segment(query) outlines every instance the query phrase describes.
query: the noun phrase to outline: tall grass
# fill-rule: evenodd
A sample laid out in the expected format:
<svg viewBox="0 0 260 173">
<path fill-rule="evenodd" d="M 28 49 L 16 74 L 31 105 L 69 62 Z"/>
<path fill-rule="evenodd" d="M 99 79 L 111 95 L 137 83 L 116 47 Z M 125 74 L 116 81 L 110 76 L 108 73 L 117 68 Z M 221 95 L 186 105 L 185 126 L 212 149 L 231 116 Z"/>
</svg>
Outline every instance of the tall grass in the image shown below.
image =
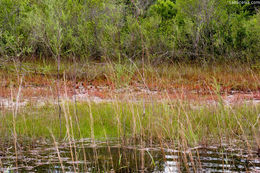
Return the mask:
<svg viewBox="0 0 260 173">
<path fill-rule="evenodd" d="M 165 148 L 176 148 L 183 153 L 179 155 L 183 162 L 185 170 L 189 170 L 198 171 L 199 164 L 193 160 L 194 156 L 201 157 L 195 146 L 220 145 L 224 143 L 231 143 L 235 141 L 244 141 L 240 147 L 246 147 L 250 151 L 257 148 L 253 145 L 259 141 L 259 119 L 260 109 L 259 105 L 254 105 L 246 104 L 242 105 L 226 106 L 224 104 L 212 105 L 198 105 L 194 108 L 190 103 L 181 101 L 172 102 L 172 101 L 145 103 L 145 115 L 143 115 L 143 102 L 120 102 L 119 100 L 109 103 L 94 103 L 90 102 L 77 104 L 77 118 L 74 113 L 75 106 L 73 102 L 62 100 L 62 115 L 61 120 L 62 126 L 60 139 L 59 119 L 57 107 L 51 104 L 40 107 L 28 106 L 19 110 L 17 116 L 13 117 L 11 111 L 2 112 L 0 118 L 1 122 L 5 122 L 7 126 L 2 126 L 0 130 L 3 137 L 10 136 L 15 133 L 15 143 L 29 137 L 31 139 L 44 139 L 48 141 L 54 141 L 55 147 L 62 171 L 64 172 L 64 164 L 61 155 L 58 142 L 62 142 L 67 141 L 74 173 L 82 169 L 89 170 L 89 164 L 87 164 L 85 149 L 82 141 L 84 163 L 84 168 L 78 165 L 79 157 L 79 151 L 75 149 L 79 146 L 74 142 L 84 138 L 90 138 L 92 142 L 93 152 L 93 164 L 91 169 L 97 170 L 101 170 L 105 169 L 105 165 L 99 165 L 100 160 L 95 141 L 97 140 L 106 141 L 110 155 L 110 159 L 116 169 L 122 164 L 120 159 L 124 153 L 119 149 L 119 163 L 113 159 L 110 148 L 109 141 L 117 139 L 119 146 L 139 146 L 140 152 L 133 157 L 136 159 L 136 170 L 140 169 L 144 171 L 147 160 L 145 157 L 145 148 L 149 146 L 159 146 L 163 155 Z M 197 153 L 191 152 L 192 146 Z M 111 169 L 111 165 L 106 168 Z"/>
<path fill-rule="evenodd" d="M 31 103 L 22 108 L 18 108 L 22 87 L 22 82 L 18 83 L 19 89 L 15 101 L 16 103 L 12 110 L 2 108 L 0 115 L 0 134 L 2 138 L 7 140 L 9 135 L 13 137 L 16 155 L 19 149 L 16 148 L 19 141 L 26 138 L 50 140 L 54 142 L 55 149 L 60 163 L 62 171 L 64 171 L 64 164 L 62 159 L 58 142 L 68 141 L 69 150 L 73 171 L 77 172 L 81 166 L 78 164 L 80 152 L 76 150 L 77 146 L 75 141 L 86 138 L 90 138 L 93 151 L 94 166 L 97 171 L 101 169 L 99 163 L 98 149 L 96 145 L 96 140 L 104 140 L 109 145 L 110 140 L 116 139 L 119 146 L 139 146 L 140 152 L 134 151 L 135 164 L 136 170 L 140 169 L 145 170 L 146 155 L 145 148 L 156 144 L 160 146 L 162 155 L 166 148 L 177 148 L 181 151 L 185 151 L 181 155 L 186 170 L 190 170 L 190 163 L 194 172 L 196 172 L 197 163 L 193 160 L 194 156 L 190 148 L 195 146 L 196 153 L 199 157 L 199 152 L 196 148 L 197 145 L 204 145 L 228 143 L 236 140 L 243 141 L 243 145 L 250 151 L 256 148 L 255 143 L 259 143 L 259 123 L 260 105 L 245 103 L 230 105 L 225 105 L 220 95 L 223 91 L 223 83 L 227 79 L 220 74 L 230 72 L 237 81 L 244 80 L 244 75 L 255 81 L 259 80 L 258 71 L 252 71 L 249 67 L 244 69 L 236 69 L 230 68 L 223 71 L 224 67 L 213 69 L 206 67 L 188 66 L 182 65 L 160 67 L 156 68 L 151 66 L 138 67 L 138 64 L 132 63 L 129 70 L 126 65 L 109 63 L 98 67 L 103 70 L 102 73 L 106 76 L 106 80 L 111 81 L 114 86 L 118 88 L 131 86 L 130 82 L 136 81 L 149 91 L 153 83 L 158 82 L 162 87 L 168 88 L 171 86 L 164 86 L 168 81 L 177 80 L 177 84 L 194 81 L 195 83 L 205 78 L 211 81 L 206 81 L 205 87 L 218 96 L 218 101 L 214 104 L 202 104 L 183 99 L 181 95 L 186 93 L 176 94 L 177 98 L 172 100 L 167 91 L 161 92 L 166 99 L 162 101 L 157 101 L 153 98 L 137 100 L 129 93 L 125 93 L 129 99 L 123 100 L 114 94 L 111 102 L 107 102 L 95 103 L 90 100 L 86 102 L 71 101 L 67 96 L 67 76 L 71 72 L 63 71 L 65 95 L 61 101 L 61 114 L 60 121 L 57 115 L 59 110 L 55 104 L 47 103 L 42 106 L 38 106 Z M 125 160 L 121 160 L 123 152 L 118 149 L 119 161 L 115 162 L 114 161 L 109 147 L 110 159 L 113 162 L 112 167 L 116 168 L 122 165 Z M 87 163 L 87 153 L 83 151 L 84 163 L 84 170 L 88 170 L 89 166 Z M 253 87 L 246 84 L 242 87 L 254 89 L 259 87 L 257 83 Z M 245 72 L 241 74 L 236 74 L 237 70 Z M 93 69 L 98 66 L 87 64 Z M 80 146 L 85 150 L 83 141 Z M 203 69 L 207 72 L 203 74 Z M 73 82 L 77 81 L 74 77 Z M 75 75 L 73 70 L 72 75 Z M 76 76 L 82 78 L 83 76 Z"/>
<path fill-rule="evenodd" d="M 182 102 L 148 103 L 145 104 L 145 116 L 143 116 L 143 103 L 123 102 L 114 101 L 116 103 L 77 103 L 78 115 L 78 122 L 73 111 L 74 108 L 73 103 L 68 103 L 64 102 L 67 106 L 63 108 L 61 121 L 62 125 L 62 137 L 71 140 L 82 138 L 102 139 L 106 137 L 123 139 L 128 138 L 149 141 L 148 139 L 168 141 L 177 141 L 182 138 L 188 141 L 188 145 L 195 145 L 200 143 L 215 142 L 220 142 L 219 139 L 248 139 L 253 139 L 255 132 L 259 127 L 258 120 L 258 116 L 260 112 L 259 105 L 255 105 L 223 106 L 225 105 L 211 106 L 199 105 L 195 108 L 190 106 L 190 104 Z M 21 110 L 14 119 L 14 123 L 10 112 L 1 113 L 1 122 L 5 122 L 6 126 L 2 127 L 1 134 L 5 136 L 11 135 L 14 124 L 18 137 L 30 137 L 34 138 L 41 137 L 50 138 L 49 128 L 52 131 L 54 136 L 58 139 L 59 129 L 59 122 L 56 115 L 57 111 L 54 105 L 46 105 L 41 107 L 26 107 Z"/>
<path fill-rule="evenodd" d="M 71 62 L 67 61 L 65 62 L 61 62 L 60 76 L 65 75 L 69 83 L 82 82 L 86 85 L 90 84 L 95 85 L 106 85 L 114 89 L 117 88 L 125 88 L 133 86 L 141 86 L 148 89 L 161 91 L 165 89 L 179 89 L 183 88 L 200 92 L 212 92 L 214 80 L 221 86 L 221 93 L 233 90 L 248 91 L 257 91 L 260 87 L 259 69 L 256 69 L 247 64 L 234 63 L 230 64 L 214 64 L 201 66 L 197 64 L 174 63 L 174 64 L 163 63 L 159 65 L 155 66 L 147 64 L 143 68 L 141 63 L 137 61 L 129 61 L 119 64 L 114 62 L 100 63 L 91 63 L 87 61 L 81 61 Z M 56 67 L 54 61 L 45 62 L 41 61 L 32 62 L 26 61 L 22 66 L 21 73 L 25 74 L 24 83 L 35 86 L 43 86 L 51 84 L 52 85 L 57 80 Z M 15 67 L 13 63 L 3 63 L 3 65 L 0 69 L 0 74 L 3 80 L 1 82 L 3 86 L 8 88 L 12 85 L 20 86 L 17 79 Z"/>
</svg>

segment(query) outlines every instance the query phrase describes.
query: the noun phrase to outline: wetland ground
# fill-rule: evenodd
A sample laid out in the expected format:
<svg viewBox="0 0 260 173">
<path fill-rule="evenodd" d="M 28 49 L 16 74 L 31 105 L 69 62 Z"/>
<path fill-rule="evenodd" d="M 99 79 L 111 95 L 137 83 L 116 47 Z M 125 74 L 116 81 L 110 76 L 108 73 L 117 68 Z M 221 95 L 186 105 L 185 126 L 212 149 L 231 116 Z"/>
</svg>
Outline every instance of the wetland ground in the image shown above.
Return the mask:
<svg viewBox="0 0 260 173">
<path fill-rule="evenodd" d="M 60 74 L 56 74 L 55 67 L 50 64 L 33 63 L 27 62 L 20 67 L 12 63 L 8 63 L 1 66 L 0 109 L 0 138 L 0 171 L 5 172 L 68 172 L 192 172 L 202 172 L 206 171 L 221 172 L 254 172 L 259 171 L 259 160 L 260 84 L 260 74 L 259 69 L 254 69 L 249 66 L 203 66 L 175 64 L 155 67 L 147 66 L 112 64 L 91 64 L 87 63 L 71 64 L 62 64 Z"/>
</svg>

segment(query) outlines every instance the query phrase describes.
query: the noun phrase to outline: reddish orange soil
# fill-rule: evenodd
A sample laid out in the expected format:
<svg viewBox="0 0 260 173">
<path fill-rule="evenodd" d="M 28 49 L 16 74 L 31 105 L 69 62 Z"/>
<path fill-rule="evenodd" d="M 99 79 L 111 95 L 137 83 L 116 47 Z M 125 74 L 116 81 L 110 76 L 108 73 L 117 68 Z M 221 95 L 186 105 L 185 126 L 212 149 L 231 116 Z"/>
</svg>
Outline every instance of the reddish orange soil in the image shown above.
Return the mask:
<svg viewBox="0 0 260 173">
<path fill-rule="evenodd" d="M 220 98 L 214 93 L 213 88 L 206 85 L 194 85 L 188 84 L 180 86 L 167 84 L 164 88 L 158 86 L 153 82 L 148 83 L 145 85 L 133 80 L 128 87 L 118 87 L 116 88 L 112 81 L 105 80 L 95 80 L 91 82 L 75 82 L 71 80 L 64 82 L 64 80 L 59 82 L 60 94 L 63 97 L 67 96 L 71 99 L 74 94 L 82 98 L 96 98 L 104 100 L 114 99 L 127 100 L 131 99 L 134 100 L 142 99 L 151 100 L 163 100 L 167 99 L 174 100 L 178 99 L 197 102 L 203 102 L 214 101 Z M 25 76 L 23 79 L 20 97 L 21 100 L 25 99 L 29 100 L 36 99 L 48 99 L 57 97 L 57 82 L 53 78 L 39 75 L 34 75 L 32 76 Z M 226 101 L 230 103 L 235 103 L 243 101 L 256 100 L 260 100 L 260 89 L 251 92 L 233 91 L 231 89 L 221 88 L 221 97 Z M 14 79 L 18 78 L 15 76 L 12 78 L 3 78 L 0 87 L 0 98 L 11 98 L 12 96 L 15 98 L 18 92 L 19 88 L 18 82 Z"/>
</svg>

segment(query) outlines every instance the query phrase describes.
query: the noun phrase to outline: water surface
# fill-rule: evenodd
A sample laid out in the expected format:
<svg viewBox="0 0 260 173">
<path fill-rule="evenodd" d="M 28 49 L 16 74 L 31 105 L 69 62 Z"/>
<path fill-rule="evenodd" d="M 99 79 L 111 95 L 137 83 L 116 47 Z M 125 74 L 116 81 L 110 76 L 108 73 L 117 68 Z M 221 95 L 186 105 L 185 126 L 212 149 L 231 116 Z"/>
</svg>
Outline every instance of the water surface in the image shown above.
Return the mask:
<svg viewBox="0 0 260 173">
<path fill-rule="evenodd" d="M 63 170 L 66 172 L 127 172 L 187 172 L 188 170 L 192 172 L 256 172 L 260 171 L 260 160 L 255 150 L 249 151 L 246 149 L 236 148 L 236 146 L 225 145 L 221 147 L 212 146 L 210 147 L 199 147 L 187 149 L 186 151 L 168 148 L 163 148 L 156 146 L 149 147 L 139 146 L 132 146 L 122 145 L 115 141 L 106 142 L 100 141 L 95 141 L 95 145 L 89 140 L 85 140 L 81 142 L 59 144 L 57 149 L 53 144 L 39 143 L 23 145 L 19 144 L 17 146 L 17 158 L 15 152 L 15 147 L 9 143 L 2 144 L 0 152 L 0 172 L 63 172 Z"/>
</svg>

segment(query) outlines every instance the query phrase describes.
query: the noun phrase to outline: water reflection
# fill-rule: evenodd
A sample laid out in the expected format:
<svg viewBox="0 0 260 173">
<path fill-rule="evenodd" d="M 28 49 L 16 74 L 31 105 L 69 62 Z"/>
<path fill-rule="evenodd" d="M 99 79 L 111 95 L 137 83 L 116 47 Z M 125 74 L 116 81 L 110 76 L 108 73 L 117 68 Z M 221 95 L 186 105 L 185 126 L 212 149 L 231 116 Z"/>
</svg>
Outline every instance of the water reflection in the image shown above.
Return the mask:
<svg viewBox="0 0 260 173">
<path fill-rule="evenodd" d="M 260 171 L 260 161 L 256 152 L 248 153 L 244 150 L 240 149 L 236 150 L 228 146 L 219 148 L 213 147 L 208 148 L 198 147 L 195 149 L 191 149 L 185 152 L 169 149 L 162 149 L 158 147 L 148 148 L 137 146 L 122 146 L 115 142 L 111 142 L 108 146 L 106 142 L 99 141 L 93 146 L 90 141 L 69 144 L 65 143 L 59 146 L 60 160 L 58 157 L 56 148 L 51 145 L 43 144 L 19 146 L 18 148 L 17 159 L 13 146 L 2 147 L 0 153 L 0 172 L 12 172 L 12 170 L 18 170 L 18 172 L 63 172 L 63 168 L 65 172 L 155 172 L 187 172 L 188 170 L 192 172 L 255 172 Z"/>
</svg>

